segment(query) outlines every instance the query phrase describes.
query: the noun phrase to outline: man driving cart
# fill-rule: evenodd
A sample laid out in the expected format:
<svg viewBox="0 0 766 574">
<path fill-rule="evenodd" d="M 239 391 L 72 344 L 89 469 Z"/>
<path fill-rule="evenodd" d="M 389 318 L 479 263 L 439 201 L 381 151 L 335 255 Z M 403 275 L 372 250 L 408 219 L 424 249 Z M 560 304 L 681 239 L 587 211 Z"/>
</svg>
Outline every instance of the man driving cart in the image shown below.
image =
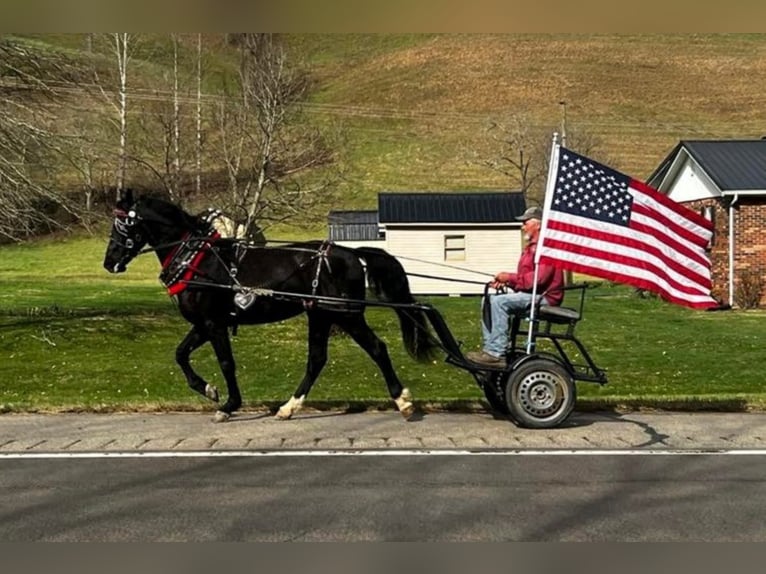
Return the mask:
<svg viewBox="0 0 766 574">
<path fill-rule="evenodd" d="M 488 286 L 502 291 L 495 294 L 487 293 L 482 302 L 483 316 L 482 325 L 483 349 L 466 353 L 466 358 L 474 363 L 495 368 L 503 368 L 506 363 L 505 354 L 508 341 L 508 331 L 509 319 L 513 315 L 516 322 L 526 315 L 532 303 L 535 275 L 534 261 L 536 248 L 541 228 L 542 210 L 538 205 L 529 208 L 516 219 L 523 222 L 522 229 L 526 245 L 519 260 L 516 272 L 498 272 Z M 559 306 L 562 302 L 564 295 L 564 276 L 562 270 L 551 265 L 541 263 L 537 272 L 537 300 L 540 305 Z"/>
</svg>

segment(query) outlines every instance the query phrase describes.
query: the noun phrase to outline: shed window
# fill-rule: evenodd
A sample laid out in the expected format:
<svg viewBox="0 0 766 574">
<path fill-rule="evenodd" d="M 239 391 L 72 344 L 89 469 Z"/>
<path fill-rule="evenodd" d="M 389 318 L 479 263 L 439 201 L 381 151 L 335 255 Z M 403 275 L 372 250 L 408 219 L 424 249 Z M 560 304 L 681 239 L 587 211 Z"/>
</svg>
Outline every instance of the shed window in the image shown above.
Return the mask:
<svg viewBox="0 0 766 574">
<path fill-rule="evenodd" d="M 445 261 L 461 261 L 465 260 L 465 235 L 445 235 L 444 240 L 444 257 Z"/>
</svg>

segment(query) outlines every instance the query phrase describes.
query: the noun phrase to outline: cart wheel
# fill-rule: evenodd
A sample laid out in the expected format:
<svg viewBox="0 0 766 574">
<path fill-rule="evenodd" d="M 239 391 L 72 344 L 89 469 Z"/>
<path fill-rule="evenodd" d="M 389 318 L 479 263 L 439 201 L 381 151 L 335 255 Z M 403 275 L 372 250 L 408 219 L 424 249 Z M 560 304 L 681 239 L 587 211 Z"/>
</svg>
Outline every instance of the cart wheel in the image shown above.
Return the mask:
<svg viewBox="0 0 766 574">
<path fill-rule="evenodd" d="M 507 383 L 508 376 L 508 372 L 487 372 L 482 379 L 482 389 L 487 400 L 492 409 L 504 415 L 509 415 L 510 413 L 508 406 L 505 399 L 505 387 Z"/>
<path fill-rule="evenodd" d="M 505 401 L 512 417 L 523 427 L 532 428 L 553 428 L 562 423 L 572 412 L 576 399 L 576 386 L 568 371 L 556 361 L 537 358 L 523 363 L 511 372 L 505 391 Z"/>
</svg>

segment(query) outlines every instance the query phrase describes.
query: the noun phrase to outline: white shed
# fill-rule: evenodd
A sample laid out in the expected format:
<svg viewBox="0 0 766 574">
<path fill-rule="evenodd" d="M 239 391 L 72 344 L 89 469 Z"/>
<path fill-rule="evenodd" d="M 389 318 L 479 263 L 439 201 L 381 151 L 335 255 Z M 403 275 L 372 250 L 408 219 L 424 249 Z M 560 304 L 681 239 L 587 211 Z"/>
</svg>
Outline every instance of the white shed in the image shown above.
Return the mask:
<svg viewBox="0 0 766 574">
<path fill-rule="evenodd" d="M 419 192 L 415 193 L 380 193 L 378 197 L 377 232 L 383 239 L 370 244 L 371 226 L 365 236 L 352 236 L 331 228 L 330 238 L 345 245 L 354 246 L 364 239 L 366 244 L 379 246 L 398 258 L 409 275 L 413 294 L 454 295 L 482 294 L 486 283 L 500 270 L 514 271 L 523 247 L 520 222 L 515 219 L 526 207 L 523 194 L 519 192 Z M 352 216 L 344 215 L 349 222 L 354 220 Z"/>
</svg>

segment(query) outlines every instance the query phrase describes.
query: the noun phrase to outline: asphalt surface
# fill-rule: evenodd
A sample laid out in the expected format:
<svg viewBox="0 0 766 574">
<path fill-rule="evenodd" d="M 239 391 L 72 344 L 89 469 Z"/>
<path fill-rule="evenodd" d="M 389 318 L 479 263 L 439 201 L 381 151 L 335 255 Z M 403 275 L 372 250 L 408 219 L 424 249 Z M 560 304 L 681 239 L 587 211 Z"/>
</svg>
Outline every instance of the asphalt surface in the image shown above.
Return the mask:
<svg viewBox="0 0 766 574">
<path fill-rule="evenodd" d="M 486 412 L 466 413 L 425 413 L 408 422 L 393 411 L 352 413 L 303 411 L 289 421 L 276 420 L 269 413 L 245 412 L 224 423 L 212 423 L 212 413 L 48 414 L 0 414 L 0 456 L 11 454 L 107 452 L 276 451 L 306 450 L 319 451 L 400 450 L 513 450 L 625 449 L 711 451 L 746 449 L 766 449 L 766 413 L 610 412 L 576 412 L 559 428 L 544 430 L 524 429 Z"/>
</svg>

